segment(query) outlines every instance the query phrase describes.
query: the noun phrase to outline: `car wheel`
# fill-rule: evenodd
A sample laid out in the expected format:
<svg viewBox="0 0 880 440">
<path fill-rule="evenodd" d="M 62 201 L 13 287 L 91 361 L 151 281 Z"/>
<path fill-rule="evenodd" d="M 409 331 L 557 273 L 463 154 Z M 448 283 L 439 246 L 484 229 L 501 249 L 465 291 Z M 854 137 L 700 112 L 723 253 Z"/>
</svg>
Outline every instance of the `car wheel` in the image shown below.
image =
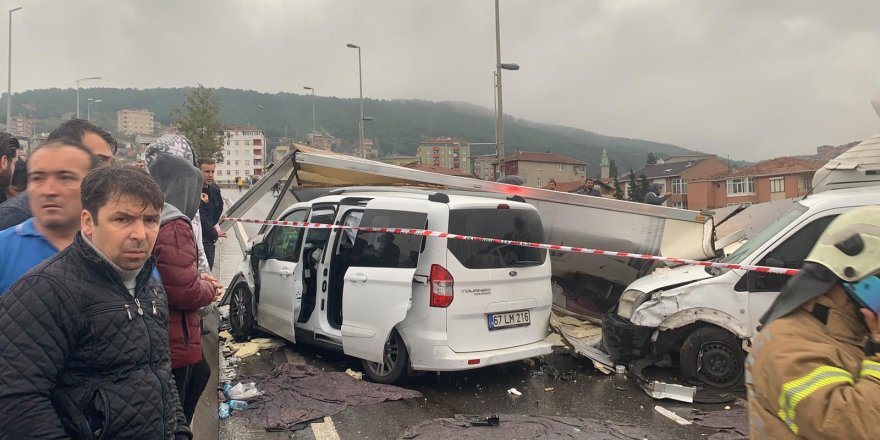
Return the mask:
<svg viewBox="0 0 880 440">
<path fill-rule="evenodd" d="M 254 328 L 255 322 L 252 307 L 252 294 L 246 283 L 241 282 L 234 287 L 230 301 L 230 308 L 229 315 L 231 331 L 232 336 L 238 341 L 245 340 L 254 335 Z"/>
<path fill-rule="evenodd" d="M 728 331 L 715 327 L 706 327 L 698 328 L 688 336 L 682 346 L 680 353 L 680 366 L 682 372 L 688 379 L 718 388 L 729 388 L 742 384 L 745 371 L 744 361 L 745 355 L 736 337 Z"/>
<path fill-rule="evenodd" d="M 367 376 L 371 381 L 385 384 L 389 384 L 398 382 L 406 376 L 409 364 L 408 353 L 406 347 L 402 338 L 396 330 L 392 330 L 390 335 L 384 346 L 383 358 L 383 362 L 379 363 L 362 360 L 363 367 Z"/>
</svg>

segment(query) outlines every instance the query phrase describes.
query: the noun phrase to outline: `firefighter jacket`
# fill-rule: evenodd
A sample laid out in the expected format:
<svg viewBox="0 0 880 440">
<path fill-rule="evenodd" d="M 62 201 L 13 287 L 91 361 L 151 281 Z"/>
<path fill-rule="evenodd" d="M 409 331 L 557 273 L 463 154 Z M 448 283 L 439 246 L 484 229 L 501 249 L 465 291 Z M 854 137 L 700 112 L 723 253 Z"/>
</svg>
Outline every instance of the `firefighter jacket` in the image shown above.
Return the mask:
<svg viewBox="0 0 880 440">
<path fill-rule="evenodd" d="M 864 347 L 868 337 L 868 329 L 856 316 L 854 310 L 841 307 L 824 295 L 784 317 L 772 321 L 759 334 L 746 364 L 749 407 L 750 435 L 751 439 L 876 439 L 880 438 L 880 354 L 866 355 Z"/>
</svg>

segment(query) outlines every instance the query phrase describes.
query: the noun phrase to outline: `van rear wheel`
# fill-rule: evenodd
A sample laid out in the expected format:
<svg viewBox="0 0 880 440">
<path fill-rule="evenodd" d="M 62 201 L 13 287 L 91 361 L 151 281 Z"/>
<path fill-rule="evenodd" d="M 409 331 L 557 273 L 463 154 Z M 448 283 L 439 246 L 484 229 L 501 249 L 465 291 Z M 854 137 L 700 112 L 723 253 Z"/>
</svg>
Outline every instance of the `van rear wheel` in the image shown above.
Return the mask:
<svg viewBox="0 0 880 440">
<path fill-rule="evenodd" d="M 390 335 L 384 346 L 383 358 L 383 362 L 379 363 L 362 360 L 363 367 L 367 376 L 371 381 L 384 384 L 388 384 L 397 383 L 406 376 L 409 362 L 408 352 L 402 338 L 396 330 L 392 330 Z"/>
<path fill-rule="evenodd" d="M 717 388 L 730 388 L 742 384 L 745 371 L 744 361 L 745 355 L 736 337 L 728 331 L 716 327 L 706 326 L 696 330 L 688 336 L 682 346 L 680 354 L 680 368 L 686 378 Z"/>
</svg>

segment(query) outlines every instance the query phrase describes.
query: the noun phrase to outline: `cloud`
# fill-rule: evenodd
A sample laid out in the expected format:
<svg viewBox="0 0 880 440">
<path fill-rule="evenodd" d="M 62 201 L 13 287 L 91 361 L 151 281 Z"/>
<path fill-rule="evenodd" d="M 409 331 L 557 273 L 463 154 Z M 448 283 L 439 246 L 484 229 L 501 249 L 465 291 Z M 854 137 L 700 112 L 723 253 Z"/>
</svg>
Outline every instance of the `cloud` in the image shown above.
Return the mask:
<svg viewBox="0 0 880 440">
<path fill-rule="evenodd" d="M 757 160 L 787 154 L 806 154 L 818 145 L 840 143 L 867 137 L 880 126 L 867 101 L 880 90 L 880 32 L 875 23 L 880 4 L 868 0 L 843 3 L 786 0 L 774 2 L 675 0 L 661 2 L 642 0 L 501 0 L 502 61 L 521 64 L 521 71 L 503 73 L 504 111 L 514 116 L 581 128 L 605 134 L 661 141 L 740 159 Z M 494 3 L 490 0 L 448 0 L 441 2 L 393 0 L 258 0 L 155 0 L 148 2 L 132 0 L 31 0 L 14 15 L 13 90 L 71 86 L 77 77 L 102 76 L 101 86 L 146 88 L 195 85 L 300 93 L 306 84 L 323 96 L 355 97 L 358 93 L 357 52 L 344 46 L 349 42 L 361 45 L 365 96 L 379 99 L 411 98 L 467 102 L 492 108 L 495 55 Z"/>
</svg>

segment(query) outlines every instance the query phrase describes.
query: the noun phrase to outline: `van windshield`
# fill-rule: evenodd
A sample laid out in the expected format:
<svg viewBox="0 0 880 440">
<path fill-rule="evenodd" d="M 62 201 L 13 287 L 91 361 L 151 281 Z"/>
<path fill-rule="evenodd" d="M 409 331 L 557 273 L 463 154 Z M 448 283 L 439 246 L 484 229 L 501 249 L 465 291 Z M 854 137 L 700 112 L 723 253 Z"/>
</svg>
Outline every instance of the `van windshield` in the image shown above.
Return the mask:
<svg viewBox="0 0 880 440">
<path fill-rule="evenodd" d="M 544 239 L 543 227 L 538 213 L 532 210 L 516 209 L 463 209 L 450 211 L 449 233 L 480 237 L 542 243 Z M 447 246 L 455 258 L 469 269 L 484 269 L 535 266 L 543 264 L 546 257 L 546 250 L 510 245 L 502 245 L 484 242 L 449 239 Z"/>
<path fill-rule="evenodd" d="M 807 207 L 798 203 L 794 205 L 791 209 L 783 214 L 773 222 L 733 252 L 719 261 L 723 263 L 739 264 L 756 250 L 790 224 L 808 210 Z"/>
</svg>

